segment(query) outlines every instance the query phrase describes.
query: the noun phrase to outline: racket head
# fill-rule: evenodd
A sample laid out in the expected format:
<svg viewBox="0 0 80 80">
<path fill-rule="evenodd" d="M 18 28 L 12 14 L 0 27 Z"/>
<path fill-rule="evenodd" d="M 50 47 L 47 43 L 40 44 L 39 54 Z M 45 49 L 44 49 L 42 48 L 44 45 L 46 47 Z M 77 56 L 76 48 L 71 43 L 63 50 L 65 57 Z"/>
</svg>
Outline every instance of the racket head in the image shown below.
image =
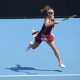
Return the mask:
<svg viewBox="0 0 80 80">
<path fill-rule="evenodd" d="M 73 15 L 71 16 L 70 16 L 66 18 L 65 17 L 62 21 L 68 20 L 68 19 L 77 17 L 77 15 Z"/>
</svg>

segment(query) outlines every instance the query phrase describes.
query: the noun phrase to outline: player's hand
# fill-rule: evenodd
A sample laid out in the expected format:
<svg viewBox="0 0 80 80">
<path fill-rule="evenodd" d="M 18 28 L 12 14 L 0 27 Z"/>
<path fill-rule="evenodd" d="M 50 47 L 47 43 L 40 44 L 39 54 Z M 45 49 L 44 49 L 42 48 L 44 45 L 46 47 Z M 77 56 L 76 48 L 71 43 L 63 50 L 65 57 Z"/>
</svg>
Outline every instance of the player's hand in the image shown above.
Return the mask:
<svg viewBox="0 0 80 80">
<path fill-rule="evenodd" d="M 55 21 L 55 24 L 59 24 L 59 21 Z"/>
</svg>

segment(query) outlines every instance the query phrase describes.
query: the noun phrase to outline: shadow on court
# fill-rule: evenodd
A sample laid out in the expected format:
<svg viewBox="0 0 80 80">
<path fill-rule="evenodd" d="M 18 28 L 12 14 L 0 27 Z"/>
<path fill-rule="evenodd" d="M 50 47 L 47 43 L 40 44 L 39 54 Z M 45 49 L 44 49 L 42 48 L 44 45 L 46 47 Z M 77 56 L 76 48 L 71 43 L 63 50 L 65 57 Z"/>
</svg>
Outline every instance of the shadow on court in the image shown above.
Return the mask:
<svg viewBox="0 0 80 80">
<path fill-rule="evenodd" d="M 23 71 L 28 74 L 32 74 L 28 71 L 52 71 L 55 72 L 53 71 L 58 72 L 63 72 L 60 70 L 50 70 L 38 69 L 31 67 L 24 67 L 18 64 L 17 63 L 16 67 L 6 68 L 4 69 L 8 69 L 12 71 L 19 72 Z M 28 72 L 25 72 L 26 71 Z"/>
</svg>

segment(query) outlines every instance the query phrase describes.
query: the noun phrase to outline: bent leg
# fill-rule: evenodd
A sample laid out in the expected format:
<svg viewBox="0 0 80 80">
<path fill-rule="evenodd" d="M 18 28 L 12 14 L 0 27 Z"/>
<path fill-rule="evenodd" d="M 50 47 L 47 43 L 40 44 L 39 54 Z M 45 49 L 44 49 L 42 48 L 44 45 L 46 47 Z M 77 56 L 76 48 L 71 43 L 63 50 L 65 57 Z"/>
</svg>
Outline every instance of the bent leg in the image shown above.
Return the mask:
<svg viewBox="0 0 80 80">
<path fill-rule="evenodd" d="M 35 40 L 33 44 L 33 42 L 30 43 L 30 48 L 34 49 L 38 47 L 39 46 L 41 42 L 37 43 Z"/>
</svg>

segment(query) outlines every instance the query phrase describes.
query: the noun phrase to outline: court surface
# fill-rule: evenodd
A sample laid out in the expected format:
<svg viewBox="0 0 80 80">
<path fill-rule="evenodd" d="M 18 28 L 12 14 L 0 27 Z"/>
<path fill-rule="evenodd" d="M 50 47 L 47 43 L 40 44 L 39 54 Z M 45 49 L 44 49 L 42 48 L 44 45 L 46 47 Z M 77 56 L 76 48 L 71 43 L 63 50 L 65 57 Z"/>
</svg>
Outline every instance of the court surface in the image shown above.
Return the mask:
<svg viewBox="0 0 80 80">
<path fill-rule="evenodd" d="M 34 39 L 32 35 L 31 36 L 31 31 L 32 29 L 36 30 L 36 31 L 41 29 L 42 25 L 43 25 L 44 19 L 0 19 L 0 80 L 36 80 L 36 79 L 41 80 L 75 80 L 79 80 L 80 78 L 80 18 L 73 18 L 75 19 L 70 19 L 60 23 L 60 24 L 55 25 L 55 27 L 52 31 L 53 34 L 54 32 L 55 37 L 55 41 L 56 47 L 57 47 L 61 57 L 63 61 L 66 66 L 64 69 L 59 68 L 57 60 L 52 50 L 48 45 L 46 42 L 42 42 L 38 48 L 34 50 L 31 49 L 30 51 L 26 52 L 26 47 L 30 41 L 34 41 Z M 60 21 L 63 18 L 57 18 L 55 19 Z"/>
</svg>

